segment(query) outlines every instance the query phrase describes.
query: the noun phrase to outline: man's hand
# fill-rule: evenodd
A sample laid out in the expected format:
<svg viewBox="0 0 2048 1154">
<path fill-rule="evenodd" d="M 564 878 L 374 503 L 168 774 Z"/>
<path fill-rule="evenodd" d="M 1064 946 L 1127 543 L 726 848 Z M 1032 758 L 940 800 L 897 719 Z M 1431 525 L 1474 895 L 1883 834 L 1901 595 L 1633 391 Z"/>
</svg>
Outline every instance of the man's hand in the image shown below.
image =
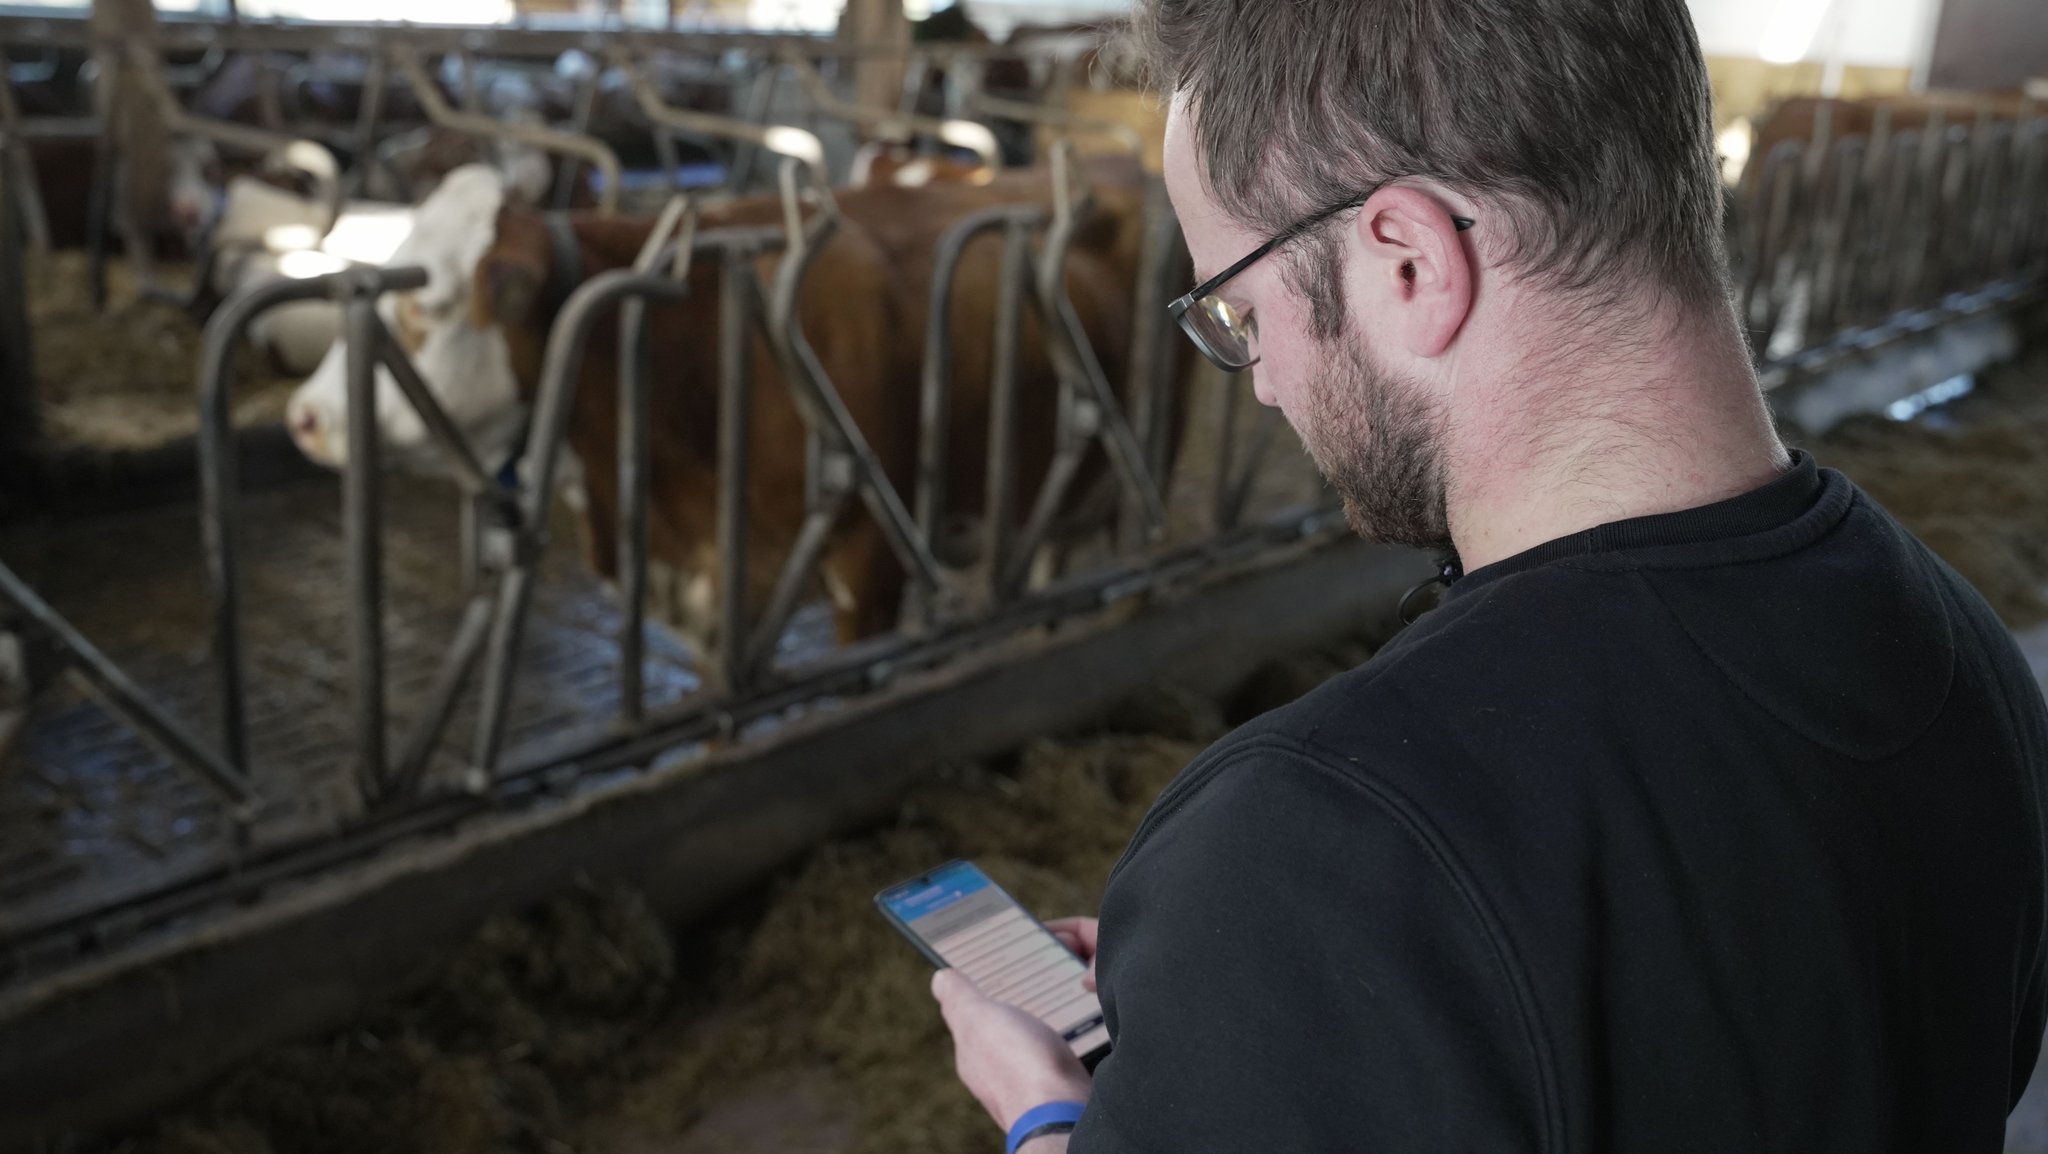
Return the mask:
<svg viewBox="0 0 2048 1154">
<path fill-rule="evenodd" d="M 1096 961 L 1099 919 L 1087 917 L 1070 917 L 1044 923 L 1049 931 L 1088 965 L 1084 986 L 1092 992 L 1096 990 Z"/>
<path fill-rule="evenodd" d="M 955 1042 L 957 1075 L 1005 1132 L 1026 1111 L 1051 1101 L 1087 1101 L 1093 1081 L 1058 1033 L 1031 1014 L 984 996 L 966 977 L 949 968 L 935 973 L 932 988 Z"/>
</svg>

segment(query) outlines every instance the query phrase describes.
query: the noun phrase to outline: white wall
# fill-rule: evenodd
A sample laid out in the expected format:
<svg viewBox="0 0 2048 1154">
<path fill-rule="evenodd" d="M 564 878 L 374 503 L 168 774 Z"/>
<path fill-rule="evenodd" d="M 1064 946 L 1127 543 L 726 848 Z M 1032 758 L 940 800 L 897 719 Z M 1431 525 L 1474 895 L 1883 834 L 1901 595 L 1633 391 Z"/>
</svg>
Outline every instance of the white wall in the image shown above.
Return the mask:
<svg viewBox="0 0 2048 1154">
<path fill-rule="evenodd" d="M 1832 46 L 1839 45 L 1844 64 L 1892 67 L 1916 67 L 1924 61 L 1931 46 L 1935 15 L 1942 0 L 1832 0 L 1806 59 L 1827 60 Z M 1688 0 L 1706 54 L 1756 57 L 1763 34 L 1781 5 L 1807 3 L 1815 0 Z"/>
</svg>

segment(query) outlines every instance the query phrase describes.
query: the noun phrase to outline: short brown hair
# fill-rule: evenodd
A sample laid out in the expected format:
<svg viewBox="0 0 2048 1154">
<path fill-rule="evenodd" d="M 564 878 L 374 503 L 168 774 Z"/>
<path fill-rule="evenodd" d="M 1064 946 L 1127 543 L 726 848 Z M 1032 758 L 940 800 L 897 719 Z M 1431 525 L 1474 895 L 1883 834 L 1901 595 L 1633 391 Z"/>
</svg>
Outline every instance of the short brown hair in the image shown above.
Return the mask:
<svg viewBox="0 0 2048 1154">
<path fill-rule="evenodd" d="M 1684 0 L 1136 0 L 1135 31 L 1159 82 L 1187 97 L 1206 181 L 1221 206 L 1249 227 L 1269 231 L 1394 178 L 1429 177 L 1503 215 L 1506 263 L 1552 287 L 1611 299 L 1646 286 L 1663 288 L 1690 305 L 1725 299 L 1727 278 L 1708 76 Z"/>
</svg>

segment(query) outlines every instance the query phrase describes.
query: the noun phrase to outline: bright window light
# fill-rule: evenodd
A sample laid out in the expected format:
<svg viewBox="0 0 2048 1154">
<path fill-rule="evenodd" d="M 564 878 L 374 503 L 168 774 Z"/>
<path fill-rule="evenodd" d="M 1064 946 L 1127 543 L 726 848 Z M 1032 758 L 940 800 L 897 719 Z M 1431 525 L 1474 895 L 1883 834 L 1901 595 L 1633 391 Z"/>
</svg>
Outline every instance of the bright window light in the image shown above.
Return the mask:
<svg viewBox="0 0 2048 1154">
<path fill-rule="evenodd" d="M 274 226 L 264 230 L 263 237 L 264 248 L 273 253 L 286 253 L 315 248 L 320 243 L 320 232 L 311 225 L 293 223 Z"/>
<path fill-rule="evenodd" d="M 510 23 L 516 15 L 512 0 L 242 0 L 237 9 L 246 17 L 358 22 L 414 22 L 434 24 L 481 25 Z"/>
<path fill-rule="evenodd" d="M 1795 63 L 1805 59 L 1831 5 L 1831 0 L 1780 0 L 1765 29 L 1758 53 L 1766 62 L 1784 64 Z"/>
<path fill-rule="evenodd" d="M 282 254 L 278 259 L 278 272 L 288 279 L 308 279 L 341 271 L 348 267 L 348 263 L 340 258 L 314 250 L 301 250 Z"/>
<path fill-rule="evenodd" d="M 323 252 L 350 262 L 374 265 L 387 264 L 410 233 L 415 213 L 412 208 L 368 209 L 351 206 L 342 213 L 319 246 Z"/>
</svg>

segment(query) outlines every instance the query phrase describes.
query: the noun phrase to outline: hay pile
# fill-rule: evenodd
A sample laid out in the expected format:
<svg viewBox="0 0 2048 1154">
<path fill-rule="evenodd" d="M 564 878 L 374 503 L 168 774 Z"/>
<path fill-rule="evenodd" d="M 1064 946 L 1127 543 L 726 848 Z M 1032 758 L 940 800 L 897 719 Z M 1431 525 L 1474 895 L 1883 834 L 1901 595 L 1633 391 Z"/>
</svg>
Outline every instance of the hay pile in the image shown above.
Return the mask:
<svg viewBox="0 0 2048 1154">
<path fill-rule="evenodd" d="M 1978 391 L 1929 422 L 1907 423 L 1865 417 L 1845 423 L 1810 446 L 1818 462 L 1845 472 L 1974 585 L 2009 624 L 2017 629 L 2048 621 L 2048 469 L 2048 344 L 2038 343 L 2030 355 L 1982 374 Z"/>
<path fill-rule="evenodd" d="M 974 858 L 1031 908 L 1048 916 L 1095 910 L 1109 870 L 1158 790 L 1228 725 L 1278 704 L 1370 654 L 1358 643 L 1262 669 L 1224 703 L 1166 689 L 1113 711 L 1114 726 L 1032 743 L 1000 763 L 949 766 L 907 799 L 890 828 L 825 846 L 771 888 L 690 935 L 681 959 L 642 901 L 629 891 L 586 886 L 527 917 L 495 919 L 428 992 L 322 1042 L 280 1048 L 231 1076 L 194 1106 L 131 1144 L 138 1154 L 447 1154 L 745 1150 L 950 1151 L 988 1147 L 994 1128 L 952 1076 L 950 1043 L 927 992 L 930 968 L 872 909 L 873 893 L 954 856 Z"/>
<path fill-rule="evenodd" d="M 61 250 L 27 268 L 28 306 L 45 438 L 57 449 L 137 450 L 150 448 L 195 433 L 198 426 L 195 384 L 202 343 L 202 327 L 175 303 L 143 297 L 128 262 L 115 258 L 108 265 L 108 308 L 104 314 L 92 308 L 85 253 Z M 237 357 L 234 416 L 238 425 L 279 422 L 294 381 L 277 375 L 256 351 L 245 348 Z M 190 267 L 166 266 L 158 273 L 167 286 L 179 286 L 191 279 Z"/>
<path fill-rule="evenodd" d="M 361 1152 L 451 1154 L 555 1150 L 584 1087 L 595 1084 L 668 1009 L 678 967 L 670 934 L 633 891 L 586 884 L 524 917 L 491 920 L 428 991 L 325 1041 L 281 1047 L 235 1072 L 187 1114 L 162 1125 L 138 1147 L 154 1154 L 355 1154 Z"/>
</svg>

